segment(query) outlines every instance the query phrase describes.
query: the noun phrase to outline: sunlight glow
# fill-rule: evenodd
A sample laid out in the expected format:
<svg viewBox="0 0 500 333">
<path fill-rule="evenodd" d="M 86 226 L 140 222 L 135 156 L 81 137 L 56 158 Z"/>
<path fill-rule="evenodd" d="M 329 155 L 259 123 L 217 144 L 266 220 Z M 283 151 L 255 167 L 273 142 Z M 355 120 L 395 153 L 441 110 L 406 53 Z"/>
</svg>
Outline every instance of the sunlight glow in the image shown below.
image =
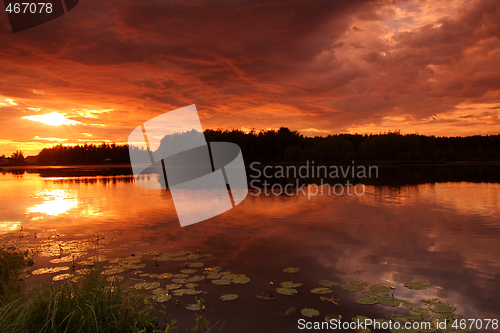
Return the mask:
<svg viewBox="0 0 500 333">
<path fill-rule="evenodd" d="M 57 126 L 64 125 L 74 125 L 80 123 L 80 122 L 68 119 L 64 114 L 61 114 L 56 112 L 52 112 L 52 113 L 42 115 L 26 116 L 25 116 L 21 118 L 31 120 L 33 121 L 37 121 L 47 125 Z"/>
<path fill-rule="evenodd" d="M 45 190 L 37 191 L 36 196 L 44 198 L 44 202 L 40 204 L 36 204 L 33 206 L 27 209 L 27 213 L 42 213 L 55 216 L 62 214 L 72 209 L 77 208 L 78 204 L 77 198 L 68 191 L 59 189 L 49 189 Z"/>
</svg>

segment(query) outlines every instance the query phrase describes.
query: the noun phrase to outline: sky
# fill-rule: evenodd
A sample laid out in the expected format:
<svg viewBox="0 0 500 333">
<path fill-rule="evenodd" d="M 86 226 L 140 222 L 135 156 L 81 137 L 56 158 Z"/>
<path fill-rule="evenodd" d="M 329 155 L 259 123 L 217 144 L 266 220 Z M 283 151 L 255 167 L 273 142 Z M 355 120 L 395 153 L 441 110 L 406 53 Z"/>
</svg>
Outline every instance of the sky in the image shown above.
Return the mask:
<svg viewBox="0 0 500 333">
<path fill-rule="evenodd" d="M 204 129 L 266 130 L 287 127 L 308 136 L 348 133 L 370 134 L 398 130 L 402 132 L 441 136 L 500 134 L 500 1 L 496 0 L 317 0 L 285 0 L 267 1 L 245 0 L 152 0 L 148 1 L 114 0 L 82 0 L 72 11 L 50 22 L 28 30 L 12 33 L 6 11 L 0 11 L 0 153 L 9 156 L 16 150 L 22 150 L 25 156 L 35 155 L 43 148 L 62 143 L 68 145 L 105 142 L 126 143 L 130 132 L 142 123 L 160 114 L 192 104 L 196 105 Z"/>
</svg>

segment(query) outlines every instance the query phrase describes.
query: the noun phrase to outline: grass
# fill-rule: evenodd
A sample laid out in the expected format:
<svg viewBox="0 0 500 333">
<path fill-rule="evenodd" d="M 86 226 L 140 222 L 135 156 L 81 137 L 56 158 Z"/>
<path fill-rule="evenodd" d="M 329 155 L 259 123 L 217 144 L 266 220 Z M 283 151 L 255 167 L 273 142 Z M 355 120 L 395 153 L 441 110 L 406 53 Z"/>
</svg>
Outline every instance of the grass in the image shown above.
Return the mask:
<svg viewBox="0 0 500 333">
<path fill-rule="evenodd" d="M 65 332 L 78 333 L 137 332 L 144 333 L 151 332 L 155 333 L 159 332 L 172 333 L 178 331 L 176 321 L 172 320 L 160 330 L 154 314 L 158 307 L 155 302 L 146 298 L 142 292 L 123 286 L 118 282 L 109 283 L 97 268 L 91 268 L 84 270 L 82 274 L 75 274 L 74 278 L 66 281 L 35 286 L 27 290 L 23 286 L 22 278 L 25 268 L 33 264 L 27 253 L 22 253 L 13 248 L 0 248 L 0 331 L 4 333 Z M 213 332 L 211 325 L 205 317 L 197 315 L 194 326 L 190 331 L 197 333 Z"/>
</svg>

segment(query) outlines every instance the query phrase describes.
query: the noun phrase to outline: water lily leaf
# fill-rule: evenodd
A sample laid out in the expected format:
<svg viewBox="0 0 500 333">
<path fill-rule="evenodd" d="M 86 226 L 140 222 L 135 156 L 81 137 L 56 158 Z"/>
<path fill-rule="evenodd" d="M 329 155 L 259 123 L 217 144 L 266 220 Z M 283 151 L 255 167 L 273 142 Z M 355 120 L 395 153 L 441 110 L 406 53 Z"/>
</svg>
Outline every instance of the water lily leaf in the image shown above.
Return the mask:
<svg viewBox="0 0 500 333">
<path fill-rule="evenodd" d="M 173 282 L 177 284 L 183 284 L 188 283 L 188 280 L 183 278 L 173 278 L 172 281 Z"/>
<path fill-rule="evenodd" d="M 189 275 L 187 274 L 176 274 L 172 276 L 175 278 L 180 279 L 184 279 L 189 277 Z"/>
<path fill-rule="evenodd" d="M 187 263 L 186 266 L 190 268 L 196 268 L 204 266 L 204 263 L 200 262 L 189 262 L 191 263 Z"/>
<path fill-rule="evenodd" d="M 142 282 L 144 283 L 139 283 L 134 285 L 134 288 L 137 289 L 143 289 L 147 290 L 154 289 L 160 286 L 160 283 L 158 282 Z"/>
<path fill-rule="evenodd" d="M 256 298 L 266 300 L 275 300 L 275 298 L 273 297 L 262 295 L 256 295 Z"/>
<path fill-rule="evenodd" d="M 194 304 L 190 304 L 186 306 L 186 309 L 198 311 L 196 310 L 202 310 L 206 308 L 205 306 L 201 304 L 196 303 Z"/>
<path fill-rule="evenodd" d="M 153 296 L 153 299 L 157 302 L 165 302 L 171 299 L 172 296 L 167 294 L 160 294 Z"/>
<path fill-rule="evenodd" d="M 438 302 L 442 302 L 438 299 L 434 298 L 429 298 L 427 299 L 422 299 L 421 302 L 427 305 L 430 305 Z"/>
<path fill-rule="evenodd" d="M 191 260 L 196 260 L 202 258 L 202 255 L 198 254 L 191 254 L 187 256 L 186 259 Z"/>
<path fill-rule="evenodd" d="M 377 298 L 375 297 L 370 297 L 366 296 L 368 297 L 364 297 L 356 299 L 355 302 L 359 304 L 367 304 L 365 305 L 377 304 L 379 302 Z"/>
<path fill-rule="evenodd" d="M 342 317 L 341 315 L 335 314 L 327 314 L 329 315 L 325 316 L 325 320 L 328 322 L 336 321 L 340 321 Z"/>
<path fill-rule="evenodd" d="M 309 308 L 305 308 L 301 310 L 301 313 L 303 316 L 311 318 L 312 317 L 316 317 L 320 315 L 319 311 L 315 310 L 317 309 Z"/>
<path fill-rule="evenodd" d="M 205 278 L 203 276 L 199 275 L 194 275 L 196 276 L 193 276 L 187 279 L 189 283 L 190 282 L 199 282 L 204 280 Z"/>
<path fill-rule="evenodd" d="M 177 289 L 183 286 L 181 285 L 183 284 L 170 284 L 166 285 L 164 289 L 171 290 Z"/>
<path fill-rule="evenodd" d="M 277 292 L 284 295 L 288 295 L 295 296 L 293 295 L 297 293 L 297 290 L 292 288 L 276 288 L 276 292 Z"/>
<path fill-rule="evenodd" d="M 219 272 L 220 275 L 228 275 L 232 273 L 229 271 L 222 271 L 224 272 Z"/>
<path fill-rule="evenodd" d="M 217 279 L 221 278 L 222 275 L 217 273 L 210 273 L 205 276 L 208 279 Z"/>
<path fill-rule="evenodd" d="M 232 283 L 239 284 L 245 284 L 249 282 L 250 282 L 250 278 L 249 278 L 245 276 L 241 276 L 239 277 L 238 277 L 232 280 Z"/>
<path fill-rule="evenodd" d="M 152 292 L 154 295 L 167 294 L 169 293 L 169 289 L 166 289 L 162 287 L 158 287 L 160 288 L 157 288 L 153 290 L 152 291 Z"/>
<path fill-rule="evenodd" d="M 230 280 L 222 279 L 214 279 L 216 280 L 211 280 L 212 283 L 218 285 L 227 285 L 231 284 L 231 281 Z"/>
<path fill-rule="evenodd" d="M 340 285 L 340 283 L 335 281 L 324 279 L 323 279 L 319 281 L 319 284 L 325 287 L 329 287 L 338 286 Z"/>
<path fill-rule="evenodd" d="M 429 310 L 436 313 L 451 313 L 455 311 L 456 309 L 457 308 L 453 306 L 446 303 L 441 302 L 437 302 L 429 306 Z"/>
<path fill-rule="evenodd" d="M 339 299 L 336 299 L 332 297 L 320 296 L 320 300 L 322 301 L 326 301 L 331 302 L 336 305 L 339 305 Z"/>
<path fill-rule="evenodd" d="M 391 318 L 392 320 L 400 323 L 403 324 L 411 321 L 411 318 L 409 316 L 401 315 L 393 315 L 395 316 L 391 316 Z"/>
<path fill-rule="evenodd" d="M 126 271 L 126 267 L 116 266 L 103 271 L 101 274 L 108 275 L 112 275 L 122 273 Z"/>
<path fill-rule="evenodd" d="M 430 281 L 426 279 L 414 279 L 404 285 L 404 286 L 409 289 L 416 290 L 421 290 L 429 288 L 430 284 Z"/>
<path fill-rule="evenodd" d="M 291 281 L 285 281 L 280 283 L 280 285 L 284 288 L 295 288 L 299 287 L 303 285 L 303 283 L 297 282 L 295 283 Z"/>
<path fill-rule="evenodd" d="M 292 314 L 296 312 L 296 308 L 293 306 L 292 306 L 288 308 L 283 314 L 284 317 L 288 317 L 292 315 Z"/>
<path fill-rule="evenodd" d="M 232 280 L 238 277 L 236 274 L 226 274 L 228 275 L 223 275 L 221 278 L 221 279 Z"/>
<path fill-rule="evenodd" d="M 57 275 L 53 277 L 53 281 L 58 281 L 65 280 L 73 276 L 72 274 L 66 274 L 68 273 L 64 274 Z"/>
<path fill-rule="evenodd" d="M 124 277 L 122 276 L 111 276 L 106 279 L 106 280 L 110 282 L 121 281 L 125 280 L 124 279 Z"/>
<path fill-rule="evenodd" d="M 140 277 L 146 277 L 153 278 L 157 278 L 157 274 L 153 274 L 145 273 L 144 274 L 140 274 Z"/>
<path fill-rule="evenodd" d="M 162 274 L 157 274 L 157 278 L 160 279 L 167 279 L 172 277 L 174 275 L 170 273 L 164 273 Z"/>
<path fill-rule="evenodd" d="M 214 266 L 216 267 L 211 267 L 211 271 L 213 272 L 217 272 L 216 273 L 221 271 L 222 269 L 222 267 L 218 266 Z"/>
<path fill-rule="evenodd" d="M 289 273 L 296 273 L 300 271 L 300 268 L 298 267 L 290 267 L 283 269 L 284 272 Z"/>
<path fill-rule="evenodd" d="M 219 298 L 222 299 L 224 301 L 228 301 L 237 299 L 240 296 L 237 294 L 225 294 L 227 295 L 223 295 Z"/>
<path fill-rule="evenodd" d="M 372 292 L 382 294 L 390 292 L 391 290 L 390 286 L 389 286 L 382 284 L 378 284 L 371 286 L 370 289 Z"/>
<path fill-rule="evenodd" d="M 334 292 L 330 289 L 325 287 L 321 287 L 319 288 L 315 288 L 311 290 L 311 293 L 320 294 L 328 294 Z"/>
<path fill-rule="evenodd" d="M 179 289 L 177 290 L 182 290 L 184 295 L 195 295 L 200 294 L 204 291 L 200 290 L 196 290 L 192 288 L 187 288 L 189 289 Z"/>
<path fill-rule="evenodd" d="M 32 274 L 32 275 L 36 275 L 52 273 L 69 270 L 70 268 L 66 266 L 59 266 L 57 267 L 51 267 L 41 268 L 33 271 Z"/>
<path fill-rule="evenodd" d="M 349 282 L 350 284 L 355 285 L 362 286 L 364 287 L 369 285 L 370 284 L 366 281 L 358 279 L 351 279 Z"/>
<path fill-rule="evenodd" d="M 355 333 L 371 333 L 371 329 L 363 325 L 360 325 L 354 329 Z"/>
<path fill-rule="evenodd" d="M 340 287 L 341 288 L 348 291 L 355 292 L 363 291 L 364 287 L 360 285 L 346 284 L 341 284 Z"/>
<path fill-rule="evenodd" d="M 392 297 L 380 297 L 378 298 L 377 298 L 380 304 L 381 304 L 392 307 L 398 307 L 401 303 L 403 301 Z"/>
<path fill-rule="evenodd" d="M 184 285 L 186 286 L 184 287 L 191 288 L 195 288 L 199 285 L 196 283 L 188 283 Z"/>
<path fill-rule="evenodd" d="M 402 308 L 410 310 L 414 308 L 413 302 L 412 304 L 411 302 L 404 300 L 399 300 L 401 301 L 401 305 L 400 303 L 399 307 Z"/>
<path fill-rule="evenodd" d="M 359 315 L 355 316 L 357 317 L 351 317 L 352 321 L 357 322 L 363 323 L 367 321 L 368 320 L 370 320 L 370 318 L 365 316 Z"/>
<path fill-rule="evenodd" d="M 369 297 L 389 297 L 389 294 L 387 293 L 381 293 L 370 291 L 363 291 L 362 294 Z"/>
<path fill-rule="evenodd" d="M 191 274 L 196 273 L 196 270 L 194 269 L 184 269 L 179 272 L 186 274 Z"/>
</svg>

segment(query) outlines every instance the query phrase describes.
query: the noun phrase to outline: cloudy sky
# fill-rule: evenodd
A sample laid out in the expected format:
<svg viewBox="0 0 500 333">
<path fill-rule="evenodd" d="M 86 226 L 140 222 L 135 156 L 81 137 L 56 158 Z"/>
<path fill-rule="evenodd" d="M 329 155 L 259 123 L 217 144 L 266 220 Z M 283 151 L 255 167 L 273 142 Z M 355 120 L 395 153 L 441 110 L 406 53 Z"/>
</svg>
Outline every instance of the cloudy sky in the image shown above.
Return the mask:
<svg viewBox="0 0 500 333">
<path fill-rule="evenodd" d="M 270 129 L 285 126 L 307 135 L 324 135 L 332 133 L 376 133 L 399 129 L 403 132 L 442 136 L 498 134 L 500 129 L 500 0 L 317 0 L 282 0 L 268 1 L 246 0 L 155 0 L 143 1 L 121 0 L 81 0 L 77 7 L 58 19 L 29 30 L 13 34 L 5 11 L 0 12 L 0 156 L 20 149 L 27 155 L 36 154 L 41 148 L 61 143 L 67 144 L 111 142 L 125 143 L 130 132 L 141 123 L 159 114 L 195 103 L 204 128 L 243 129 Z"/>
</svg>

